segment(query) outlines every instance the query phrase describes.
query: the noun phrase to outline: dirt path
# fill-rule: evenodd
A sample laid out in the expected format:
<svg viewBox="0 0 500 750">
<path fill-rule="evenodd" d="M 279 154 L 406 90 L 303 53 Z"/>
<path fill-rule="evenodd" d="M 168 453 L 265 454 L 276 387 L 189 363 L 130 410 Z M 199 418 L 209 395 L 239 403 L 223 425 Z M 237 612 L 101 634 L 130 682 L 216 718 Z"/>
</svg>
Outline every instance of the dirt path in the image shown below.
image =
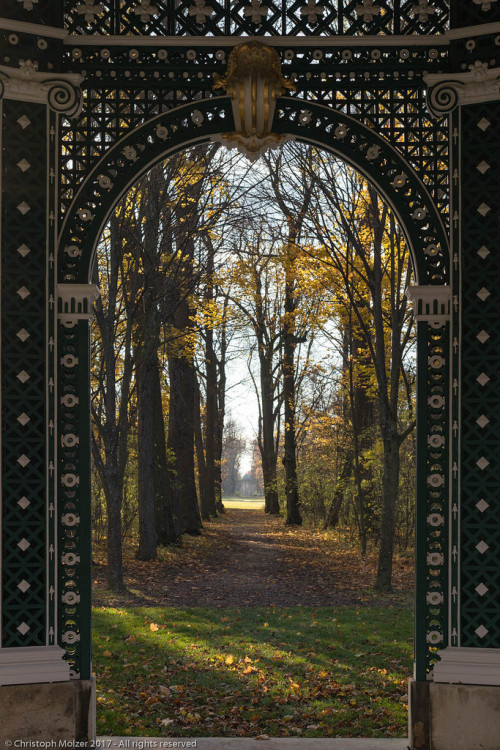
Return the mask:
<svg viewBox="0 0 500 750">
<path fill-rule="evenodd" d="M 162 560 L 152 563 L 139 563 L 130 554 L 125 561 L 127 593 L 118 597 L 105 591 L 105 566 L 99 563 L 94 570 L 94 603 L 121 606 L 262 606 L 327 605 L 376 603 L 369 589 L 375 574 L 375 553 L 362 560 L 357 552 L 340 547 L 331 535 L 307 528 L 286 528 L 281 518 L 267 516 L 261 511 L 231 509 L 217 520 L 206 524 L 202 537 L 187 539 L 181 548 L 162 551 Z M 406 597 L 412 586 L 412 560 L 396 561 L 396 598 Z"/>
</svg>

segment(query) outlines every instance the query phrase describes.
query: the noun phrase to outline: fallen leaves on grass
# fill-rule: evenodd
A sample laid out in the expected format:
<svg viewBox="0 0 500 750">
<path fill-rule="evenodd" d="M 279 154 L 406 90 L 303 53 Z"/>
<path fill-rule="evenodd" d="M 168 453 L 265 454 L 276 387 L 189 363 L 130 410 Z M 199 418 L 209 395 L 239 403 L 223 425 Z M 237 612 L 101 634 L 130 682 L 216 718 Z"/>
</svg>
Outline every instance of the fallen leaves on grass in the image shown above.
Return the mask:
<svg viewBox="0 0 500 750">
<path fill-rule="evenodd" d="M 115 594 L 106 590 L 106 556 L 104 543 L 95 545 L 94 603 L 115 606 L 227 606 L 276 604 L 280 606 L 352 604 L 369 605 L 382 602 L 370 587 L 375 579 L 377 564 L 377 549 L 372 549 L 362 558 L 353 540 L 350 545 L 335 531 L 324 532 L 310 527 L 290 528 L 284 525 L 283 519 L 267 515 L 260 511 L 229 510 L 223 515 L 205 524 L 200 537 L 186 537 L 182 544 L 160 549 L 158 561 L 143 562 L 135 559 L 136 545 L 128 543 L 124 547 L 124 574 L 127 593 Z M 413 564 L 411 556 L 405 554 L 394 558 L 393 579 L 397 593 L 383 601 L 407 602 L 413 586 Z"/>
<path fill-rule="evenodd" d="M 132 734 L 158 736 L 167 731 L 173 736 L 220 736 L 253 737 L 257 734 L 282 737 L 353 736 L 404 736 L 407 707 L 403 704 L 410 661 L 411 618 L 408 612 L 380 608 L 363 610 L 323 608 L 313 610 L 301 607 L 292 609 L 271 608 L 230 610 L 225 616 L 232 626 L 228 632 L 217 609 L 130 610 L 121 624 L 128 638 L 113 628 L 114 612 L 101 609 L 95 613 L 96 631 L 95 659 L 98 691 L 98 731 L 102 734 Z M 158 624 L 158 631 L 150 631 L 149 624 Z M 357 651 L 357 642 L 363 642 L 363 652 Z M 314 615 L 315 629 L 308 628 Z M 102 642 L 110 645 L 104 653 Z"/>
</svg>

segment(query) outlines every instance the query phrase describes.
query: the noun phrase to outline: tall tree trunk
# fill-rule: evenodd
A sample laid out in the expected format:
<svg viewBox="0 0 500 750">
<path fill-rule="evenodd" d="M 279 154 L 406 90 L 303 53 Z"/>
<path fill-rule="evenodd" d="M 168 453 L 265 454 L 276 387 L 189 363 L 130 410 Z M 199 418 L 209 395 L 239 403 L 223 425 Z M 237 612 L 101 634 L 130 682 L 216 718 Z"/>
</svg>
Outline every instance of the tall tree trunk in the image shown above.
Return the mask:
<svg viewBox="0 0 500 750">
<path fill-rule="evenodd" d="M 261 453 L 264 484 L 265 506 L 265 512 L 274 515 L 279 515 L 280 511 L 277 478 L 277 456 L 275 448 L 274 421 L 274 393 L 272 373 L 272 363 L 267 362 L 270 357 L 266 357 L 266 351 L 261 351 L 260 358 L 261 399 L 262 405 L 262 449 Z"/>
<path fill-rule="evenodd" d="M 137 556 L 140 560 L 151 560 L 156 559 L 157 536 L 156 528 L 155 489 L 155 457 L 153 448 L 154 444 L 154 400 L 153 393 L 154 381 L 152 364 L 148 357 L 138 363 L 136 371 L 138 415 L 138 474 L 139 516 L 139 544 Z"/>
<path fill-rule="evenodd" d="M 107 587 L 113 591 L 119 591 L 125 588 L 123 580 L 122 547 L 122 524 L 121 520 L 122 488 L 118 481 L 115 485 L 110 475 L 111 482 L 105 491 L 107 514 Z"/>
<path fill-rule="evenodd" d="M 384 230 L 386 206 L 381 217 L 378 208 L 378 198 L 374 189 L 370 186 L 371 204 L 371 219 L 374 229 L 374 241 L 373 246 L 374 256 L 371 286 L 373 318 L 375 334 L 374 341 L 376 357 L 374 362 L 377 379 L 379 406 L 383 447 L 383 475 L 382 479 L 383 499 L 378 566 L 375 587 L 380 590 L 389 591 L 392 587 L 392 564 L 394 541 L 395 508 L 399 490 L 400 448 L 402 437 L 398 434 L 397 412 L 399 384 L 401 375 L 401 355 L 402 351 L 401 332 L 402 320 L 394 302 L 394 273 L 391 274 L 391 354 L 389 362 L 389 373 L 387 373 L 387 354 L 384 329 L 382 243 Z"/>
<path fill-rule="evenodd" d="M 296 452 L 296 425 L 295 358 L 295 315 L 296 311 L 295 290 L 295 279 L 291 268 L 296 250 L 289 248 L 285 271 L 285 316 L 283 342 L 283 387 L 284 409 L 284 450 L 283 463 L 285 470 L 285 488 L 287 513 L 285 522 L 289 525 L 302 525 L 298 484 Z"/>
<path fill-rule="evenodd" d="M 345 483 L 351 477 L 352 457 L 351 453 L 349 450 L 343 459 L 342 468 L 330 506 L 328 509 L 324 524 L 324 529 L 332 528 L 336 528 L 339 522 L 340 513 L 343 505 L 345 490 Z"/>
<path fill-rule="evenodd" d="M 194 459 L 195 400 L 196 394 L 196 373 L 189 354 L 179 352 L 168 357 L 170 388 L 170 410 L 168 436 L 168 447 L 175 457 L 174 506 L 177 524 L 181 531 L 191 534 L 199 534 L 202 524 L 197 498 Z M 184 299 L 179 304 L 174 315 L 174 324 L 177 330 L 188 331 L 190 312 L 188 301 Z"/>
<path fill-rule="evenodd" d="M 287 513 L 286 520 L 287 525 L 301 525 L 302 521 L 297 471 L 296 410 L 296 369 L 295 365 L 296 331 L 296 323 L 295 319 L 297 308 L 295 265 L 299 240 L 301 235 L 304 220 L 309 210 L 312 196 L 311 183 L 304 182 L 299 204 L 287 203 L 286 187 L 281 183 L 280 168 L 281 155 L 277 157 L 270 173 L 271 182 L 276 200 L 288 224 L 288 238 L 284 257 L 285 291 L 284 307 L 285 315 L 283 330 L 283 388 L 284 410 L 284 448 L 283 463 L 285 471 L 285 486 Z M 310 165 L 303 175 L 310 174 Z M 272 165 L 271 161 L 268 157 L 267 164 Z"/>
<path fill-rule="evenodd" d="M 205 356 L 206 378 L 205 452 L 206 468 L 206 498 L 209 515 L 217 516 L 216 504 L 220 490 L 217 484 L 216 456 L 218 432 L 218 403 L 217 362 L 214 344 L 214 320 L 210 317 L 205 328 Z M 205 302 L 208 310 L 212 310 L 214 299 L 214 271 L 215 249 L 209 235 L 207 239 L 208 249 L 206 271 L 207 276 L 204 295 Z"/>
<path fill-rule="evenodd" d="M 206 484 L 208 513 L 213 516 L 217 515 L 216 503 L 218 492 L 218 482 L 216 462 L 216 457 L 218 438 L 217 370 L 213 338 L 213 329 L 208 326 L 205 331 L 206 361 L 206 428 L 205 432 L 206 436 L 205 446 L 206 460 Z"/>
<path fill-rule="evenodd" d="M 155 512 L 157 539 L 158 544 L 165 546 L 176 542 L 179 537 L 174 521 L 173 504 L 173 491 L 167 459 L 165 431 L 165 423 L 163 411 L 161 383 L 160 376 L 160 366 L 156 352 L 154 356 L 155 361 L 151 373 L 153 409 L 154 453 L 154 486 Z"/>
<path fill-rule="evenodd" d="M 215 498 L 216 508 L 219 513 L 224 513 L 225 509 L 222 500 L 222 460 L 226 405 L 226 362 L 228 345 L 226 332 L 227 320 L 226 316 L 228 301 L 227 295 L 224 304 L 225 309 L 224 314 L 221 334 L 220 355 L 217 364 L 216 372 L 217 384 L 217 409 L 214 448 L 215 482 Z"/>
<path fill-rule="evenodd" d="M 124 589 L 122 557 L 122 521 L 121 514 L 125 471 L 128 455 L 129 411 L 129 395 L 133 369 L 131 340 L 132 316 L 127 313 L 121 355 L 121 386 L 118 394 L 116 386 L 117 360 L 115 334 L 119 288 L 125 283 L 119 269 L 122 247 L 120 218 L 117 210 L 110 218 L 110 252 L 107 282 L 107 305 L 104 309 L 102 297 L 96 302 L 95 322 L 100 334 L 102 363 L 99 387 L 103 411 L 96 412 L 92 403 L 93 428 L 92 433 L 92 454 L 105 493 L 107 516 L 107 582 L 110 590 L 119 591 Z M 94 267 L 93 281 L 98 284 L 98 263 Z M 137 274 L 132 271 L 133 285 L 137 283 Z"/>
<path fill-rule="evenodd" d="M 365 458 L 366 451 L 372 447 L 373 439 L 372 430 L 374 419 L 374 405 L 373 400 L 369 394 L 369 384 L 360 372 L 354 373 L 356 363 L 368 371 L 370 360 L 363 348 L 363 344 L 358 332 L 354 330 L 351 305 L 349 312 L 348 324 L 346 336 L 350 356 L 344 359 L 344 367 L 348 369 L 349 389 L 349 398 L 353 443 L 353 460 L 354 478 L 356 489 L 356 505 L 358 517 L 358 528 L 362 556 L 366 555 L 369 525 L 368 510 L 368 498 L 371 485 L 371 470 L 367 465 Z"/>
<path fill-rule="evenodd" d="M 200 501 L 200 511 L 202 520 L 209 520 L 210 516 L 208 493 L 208 482 L 205 455 L 205 449 L 203 437 L 201 413 L 201 394 L 198 383 L 196 384 L 195 409 L 195 443 L 198 474 L 198 481 Z"/>
<path fill-rule="evenodd" d="M 394 536 L 395 508 L 399 487 L 400 455 L 400 438 L 393 433 L 384 437 L 383 477 L 384 501 L 382 512 L 378 566 L 375 587 L 383 591 L 390 591 L 392 586 L 392 571 Z"/>
</svg>

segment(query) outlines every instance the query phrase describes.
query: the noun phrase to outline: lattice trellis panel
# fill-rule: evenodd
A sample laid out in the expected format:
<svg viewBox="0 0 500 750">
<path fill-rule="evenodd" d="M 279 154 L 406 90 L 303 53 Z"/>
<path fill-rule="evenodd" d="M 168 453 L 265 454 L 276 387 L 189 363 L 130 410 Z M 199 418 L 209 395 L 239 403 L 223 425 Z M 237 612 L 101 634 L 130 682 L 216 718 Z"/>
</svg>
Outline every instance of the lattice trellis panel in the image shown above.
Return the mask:
<svg viewBox="0 0 500 750">
<path fill-rule="evenodd" d="M 46 558 L 49 553 L 46 542 L 46 452 L 45 429 L 46 364 L 45 347 L 46 262 L 45 255 L 46 163 L 44 158 L 47 136 L 45 106 L 4 101 L 3 106 L 6 125 L 3 135 L 3 184 L 1 282 L 2 361 L 1 366 L 2 436 L 2 574 L 3 590 L 2 613 L 2 646 L 44 645 L 46 641 Z M 54 557 L 54 547 L 50 553 Z"/>
<path fill-rule="evenodd" d="M 416 176 L 397 152 L 373 130 L 350 117 L 343 116 L 330 108 L 309 103 L 303 106 L 297 99 L 283 98 L 278 101 L 274 129 L 278 132 L 287 132 L 335 150 L 376 182 L 398 212 L 407 230 L 410 242 L 414 250 L 420 283 L 443 284 L 448 276 L 447 241 L 444 227 L 431 199 Z M 61 282 L 88 282 L 89 264 L 94 245 L 110 207 L 123 190 L 159 157 L 186 143 L 204 139 L 232 129 L 232 115 L 229 98 L 221 97 L 171 110 L 133 130 L 110 150 L 98 163 L 77 195 L 65 222 L 59 261 Z"/>
<path fill-rule="evenodd" d="M 58 26 L 62 26 L 63 14 L 63 0 L 2 0 L 1 7 L 1 15 L 9 18 L 33 23 Z"/>
<path fill-rule="evenodd" d="M 203 101 L 168 111 L 160 117 L 151 120 L 129 133 L 129 137 L 108 150 L 104 158 L 95 167 L 77 196 L 64 223 L 59 258 L 59 277 L 61 282 L 87 283 L 93 249 L 108 213 L 127 186 L 132 184 L 144 171 L 168 151 L 184 148 L 186 143 L 205 142 L 213 135 L 235 129 L 230 102 L 226 97 L 220 97 L 209 102 Z"/>
<path fill-rule="evenodd" d="M 277 2 L 273 0 L 226 0 L 222 2 L 199 0 L 157 0 L 153 1 L 125 0 L 119 4 L 105 0 L 97 2 L 88 1 L 85 5 L 77 0 L 65 2 L 65 23 L 72 33 L 81 34 L 171 35 L 182 36 L 228 36 L 264 35 L 268 36 L 337 35 L 394 34 L 432 34 L 443 33 L 449 25 L 449 4 L 447 0 L 435 0 L 431 3 L 408 0 L 339 0 L 334 1 L 296 0 L 289 2 Z"/>
<path fill-rule="evenodd" d="M 433 119 L 426 112 L 422 73 L 447 64 L 447 51 L 440 47 L 368 48 L 355 49 L 301 48 L 280 51 L 285 73 L 294 78 L 298 98 L 313 99 L 334 107 L 339 111 L 358 118 L 385 136 L 417 172 L 426 185 L 444 217 L 447 213 L 449 194 L 448 131 L 446 118 Z M 72 70 L 78 72 L 84 70 L 87 76 L 87 93 L 83 112 L 78 120 L 66 122 L 63 129 L 61 173 L 61 206 L 63 213 L 74 196 L 84 176 L 112 143 L 153 116 L 183 103 L 212 96 L 213 73 L 224 74 L 228 49 L 224 48 L 110 48 L 79 47 L 72 49 Z M 116 85 L 117 69 L 121 79 L 128 78 L 131 85 Z"/>
<path fill-rule="evenodd" d="M 463 182 L 462 191 L 462 449 L 461 566 L 461 646 L 500 647 L 500 568 L 498 564 L 500 544 L 500 508 L 498 492 L 498 478 L 500 474 L 500 346 L 498 324 L 500 313 L 498 238 L 500 219 L 500 186 L 498 180 L 500 165 L 500 103 L 489 103 L 465 108 L 462 113 L 461 133 Z"/>
<path fill-rule="evenodd" d="M 500 3 L 496 0 L 453 0 L 452 5 L 451 20 L 453 26 L 467 26 L 497 22 L 500 20 Z"/>
<path fill-rule="evenodd" d="M 305 103 L 303 109 L 297 107 L 297 101 L 284 96 L 278 102 L 275 118 L 274 130 L 294 135 L 305 140 L 311 139 L 321 145 L 329 146 L 373 180 L 396 209 L 407 231 L 411 247 L 415 249 L 414 260 L 421 284 L 444 284 L 448 277 L 447 239 L 431 201 L 422 189 L 404 160 L 388 146 L 387 142 L 379 137 L 374 130 L 361 126 L 356 119 L 340 115 L 336 111 L 310 103 Z"/>
</svg>

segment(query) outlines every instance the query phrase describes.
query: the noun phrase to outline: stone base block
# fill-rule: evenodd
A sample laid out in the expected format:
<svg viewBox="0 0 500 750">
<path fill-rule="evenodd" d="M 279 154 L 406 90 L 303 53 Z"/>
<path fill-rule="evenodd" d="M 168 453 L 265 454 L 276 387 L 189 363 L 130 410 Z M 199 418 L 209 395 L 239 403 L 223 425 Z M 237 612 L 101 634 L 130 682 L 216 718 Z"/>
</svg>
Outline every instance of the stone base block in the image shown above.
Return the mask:
<svg viewBox="0 0 500 750">
<path fill-rule="evenodd" d="M 500 686 L 450 684 L 430 682 L 424 683 L 410 680 L 409 693 L 409 745 L 412 750 L 500 750 Z"/>
<path fill-rule="evenodd" d="M 95 738 L 95 680 L 71 680 L 66 682 L 0 686 L 0 746 L 4 747 L 7 739 L 13 743 L 17 740 L 61 741 L 65 740 L 90 741 Z"/>
<path fill-rule="evenodd" d="M 408 698 L 408 728 L 409 742 L 411 750 L 430 750 L 429 719 L 429 682 L 418 682 L 411 678 L 409 681 Z"/>
</svg>

